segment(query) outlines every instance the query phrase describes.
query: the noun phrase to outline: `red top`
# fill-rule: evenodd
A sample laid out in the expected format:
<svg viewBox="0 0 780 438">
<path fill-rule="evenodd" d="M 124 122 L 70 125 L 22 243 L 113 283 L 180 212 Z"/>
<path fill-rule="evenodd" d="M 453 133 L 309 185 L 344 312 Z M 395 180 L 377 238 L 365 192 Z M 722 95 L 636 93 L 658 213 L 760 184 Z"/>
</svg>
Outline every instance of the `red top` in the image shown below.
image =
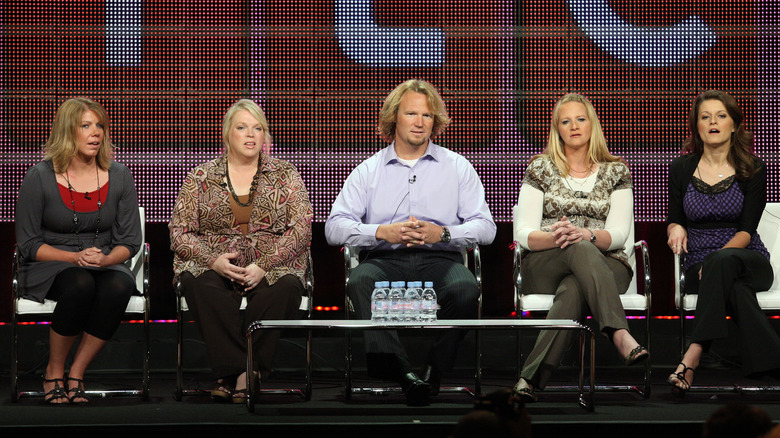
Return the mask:
<svg viewBox="0 0 780 438">
<path fill-rule="evenodd" d="M 100 189 L 100 193 L 98 197 L 97 190 L 89 192 L 78 192 L 74 190 L 72 193 L 76 211 L 84 213 L 98 210 L 98 206 L 97 203 L 99 198 L 104 203 L 107 196 L 109 184 L 107 181 Z M 71 195 L 67 186 L 58 183 L 59 191 L 63 201 L 67 206 L 72 207 L 71 200 Z"/>
</svg>

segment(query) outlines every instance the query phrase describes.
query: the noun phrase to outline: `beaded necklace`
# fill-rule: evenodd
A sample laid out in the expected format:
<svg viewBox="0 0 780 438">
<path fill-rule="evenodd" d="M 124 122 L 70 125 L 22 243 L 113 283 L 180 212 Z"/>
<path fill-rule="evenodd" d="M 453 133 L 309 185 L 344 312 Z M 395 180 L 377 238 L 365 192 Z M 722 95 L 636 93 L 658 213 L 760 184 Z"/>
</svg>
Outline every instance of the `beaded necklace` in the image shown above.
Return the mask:
<svg viewBox="0 0 780 438">
<path fill-rule="evenodd" d="M 260 175 L 261 164 L 260 157 L 258 157 L 258 163 L 256 172 L 253 177 L 250 189 L 249 198 L 246 203 L 242 203 L 239 199 L 238 195 L 236 194 L 232 185 L 229 173 L 228 166 L 228 158 L 225 159 L 225 171 L 227 182 L 228 187 L 231 194 L 233 198 L 238 205 L 242 207 L 247 207 L 252 205 L 253 199 L 257 188 Z"/>
<path fill-rule="evenodd" d="M 74 190 L 71 184 L 66 170 L 63 175 L 67 183 L 73 214 L 73 221 L 76 226 L 75 233 L 79 251 L 83 251 L 84 247 L 80 240 L 78 220 L 73 193 Z M 98 197 L 97 205 L 98 209 L 97 221 L 95 231 L 95 235 L 92 244 L 93 247 L 99 235 L 101 218 L 101 213 L 102 201 L 100 197 L 100 185 L 98 169 L 96 164 L 96 170 L 97 188 L 96 193 Z M 89 200 L 89 192 L 85 192 L 85 198 Z"/>
</svg>

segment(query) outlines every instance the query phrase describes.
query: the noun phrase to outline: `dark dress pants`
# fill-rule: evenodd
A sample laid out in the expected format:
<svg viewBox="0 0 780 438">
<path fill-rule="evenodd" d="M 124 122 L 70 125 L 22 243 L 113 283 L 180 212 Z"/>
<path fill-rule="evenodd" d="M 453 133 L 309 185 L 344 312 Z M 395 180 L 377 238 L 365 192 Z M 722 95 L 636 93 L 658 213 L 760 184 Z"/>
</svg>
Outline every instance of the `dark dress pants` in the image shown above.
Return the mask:
<svg viewBox="0 0 780 438">
<path fill-rule="evenodd" d="M 780 368 L 780 338 L 772 327 L 758 304 L 756 292 L 766 290 L 773 284 L 773 271 L 768 259 L 758 252 L 742 248 L 727 248 L 710 253 L 701 264 L 694 265 L 686 273 L 686 290 L 698 294 L 697 304 L 691 341 L 702 344 L 706 350 L 713 340 L 728 338 L 727 315 L 731 315 L 739 330 L 740 343 L 742 350 L 743 370 L 746 375 Z M 698 274 L 700 267 L 702 271 L 701 281 Z"/>
<path fill-rule="evenodd" d="M 204 341 L 214 374 L 217 379 L 236 376 L 246 371 L 247 350 L 245 333 L 249 324 L 259 319 L 270 320 L 292 319 L 300 317 L 299 306 L 305 289 L 298 278 L 292 275 L 286 275 L 270 286 L 265 279 L 247 293 L 247 306 L 243 316 L 240 311 L 242 297 L 233 291 L 232 283 L 211 269 L 196 277 L 189 273 L 184 273 L 181 278 L 183 294 Z M 256 370 L 261 373 L 261 379 L 267 377 L 270 372 L 276 347 L 280 334 L 280 330 L 261 330 L 253 335 L 253 358 Z"/>
<path fill-rule="evenodd" d="M 361 254 L 361 262 L 352 272 L 347 288 L 358 319 L 371 319 L 371 295 L 376 281 L 432 281 L 440 306 L 438 319 L 475 319 L 478 315 L 478 302 L 479 292 L 475 277 L 464 264 L 462 253 L 416 249 L 400 249 L 389 251 L 366 251 Z M 395 379 L 399 370 L 395 367 L 409 368 L 408 357 L 396 331 L 386 330 L 366 330 L 364 334 L 369 375 L 380 378 Z M 445 373 L 452 369 L 459 345 L 468 330 L 445 330 L 437 334 L 427 358 L 427 363 Z M 402 371 L 409 372 L 410 368 Z"/>
</svg>

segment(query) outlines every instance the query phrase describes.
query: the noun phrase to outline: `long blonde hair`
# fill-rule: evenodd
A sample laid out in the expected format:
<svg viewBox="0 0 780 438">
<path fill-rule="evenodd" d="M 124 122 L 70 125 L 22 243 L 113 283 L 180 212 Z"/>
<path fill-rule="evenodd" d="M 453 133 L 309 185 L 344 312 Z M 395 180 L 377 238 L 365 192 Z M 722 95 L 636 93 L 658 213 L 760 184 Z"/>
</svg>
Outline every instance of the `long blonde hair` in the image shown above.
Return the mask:
<svg viewBox="0 0 780 438">
<path fill-rule="evenodd" d="M 103 138 L 96 157 L 97 166 L 101 169 L 106 170 L 110 168 L 114 148 L 110 136 L 110 120 L 104 108 L 98 103 L 90 99 L 82 97 L 65 100 L 58 109 L 53 122 L 51 132 L 44 147 L 44 160 L 51 160 L 54 166 L 55 172 L 60 173 L 66 171 L 72 158 L 76 155 L 78 149 L 75 139 L 77 130 L 85 112 L 91 111 L 97 115 L 99 124 L 103 127 Z"/>
<path fill-rule="evenodd" d="M 558 130 L 558 124 L 560 117 L 560 109 L 565 103 L 576 102 L 583 104 L 586 110 L 587 115 L 591 122 L 591 136 L 588 151 L 588 158 L 590 162 L 598 163 L 622 161 L 622 159 L 613 155 L 609 152 L 603 131 L 594 107 L 586 97 L 576 93 L 569 93 L 560 98 L 554 107 L 551 119 L 547 147 L 543 153 L 532 158 L 532 160 L 543 156 L 549 156 L 557 168 L 560 174 L 564 177 L 568 176 L 570 170 L 570 166 L 565 154 L 563 141 Z"/>
</svg>

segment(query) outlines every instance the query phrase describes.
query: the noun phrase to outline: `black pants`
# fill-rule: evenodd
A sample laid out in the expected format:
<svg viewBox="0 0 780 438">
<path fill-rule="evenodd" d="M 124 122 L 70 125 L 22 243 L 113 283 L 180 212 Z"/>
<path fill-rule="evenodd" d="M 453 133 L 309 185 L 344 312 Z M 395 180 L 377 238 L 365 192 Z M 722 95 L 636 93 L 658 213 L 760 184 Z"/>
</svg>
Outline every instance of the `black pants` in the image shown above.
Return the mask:
<svg viewBox="0 0 780 438">
<path fill-rule="evenodd" d="M 132 295 L 136 289 L 134 280 L 127 274 L 119 271 L 91 269 L 80 267 L 73 267 L 61 271 L 56 277 L 46 297 L 57 302 L 52 318 L 52 330 L 61 336 L 75 336 L 84 332 L 103 340 L 109 340 L 117 330 Z"/>
<path fill-rule="evenodd" d="M 697 305 L 691 341 L 702 344 L 706 351 L 713 340 L 728 338 L 727 314 L 731 316 L 739 328 L 744 374 L 750 374 L 780 368 L 780 338 L 769 323 L 764 312 L 760 309 L 755 292 L 767 290 L 773 282 L 773 271 L 768 259 L 758 252 L 741 248 L 727 248 L 710 253 L 702 263 L 693 266 L 686 273 L 686 290 L 698 294 Z M 698 274 L 700 267 L 702 271 L 701 281 Z"/>
<path fill-rule="evenodd" d="M 352 300 L 358 319 L 371 319 L 370 298 L 376 281 L 432 281 L 440 307 L 438 319 L 475 319 L 478 315 L 478 302 L 479 292 L 475 277 L 463 263 L 463 258 L 461 253 L 424 250 L 395 250 L 393 251 L 377 251 L 361 254 L 362 261 L 352 272 L 346 291 Z M 468 330 L 445 330 L 438 333 L 427 359 L 429 363 L 442 371 L 451 371 L 456 357 L 458 347 Z M 402 363 L 406 363 L 407 355 L 396 331 L 384 330 L 365 330 L 364 335 L 367 353 L 383 357 L 388 353 L 396 355 L 401 358 Z M 381 370 L 368 356 L 368 371 L 370 375 L 381 378 L 393 378 L 396 370 Z"/>
<path fill-rule="evenodd" d="M 286 275 L 269 286 L 265 278 L 246 294 L 247 306 L 243 316 L 240 311 L 242 297 L 233 292 L 231 282 L 210 269 L 196 278 L 191 273 L 184 273 L 181 278 L 183 295 L 203 337 L 212 368 L 216 378 L 234 377 L 246 371 L 247 350 L 245 333 L 249 324 L 259 319 L 270 320 L 292 319 L 300 317 L 299 309 L 304 288 L 299 279 L 292 275 Z M 261 330 L 253 336 L 253 360 L 257 371 L 261 372 L 261 378 L 267 377 L 270 372 L 280 331 L 276 330 Z"/>
</svg>

